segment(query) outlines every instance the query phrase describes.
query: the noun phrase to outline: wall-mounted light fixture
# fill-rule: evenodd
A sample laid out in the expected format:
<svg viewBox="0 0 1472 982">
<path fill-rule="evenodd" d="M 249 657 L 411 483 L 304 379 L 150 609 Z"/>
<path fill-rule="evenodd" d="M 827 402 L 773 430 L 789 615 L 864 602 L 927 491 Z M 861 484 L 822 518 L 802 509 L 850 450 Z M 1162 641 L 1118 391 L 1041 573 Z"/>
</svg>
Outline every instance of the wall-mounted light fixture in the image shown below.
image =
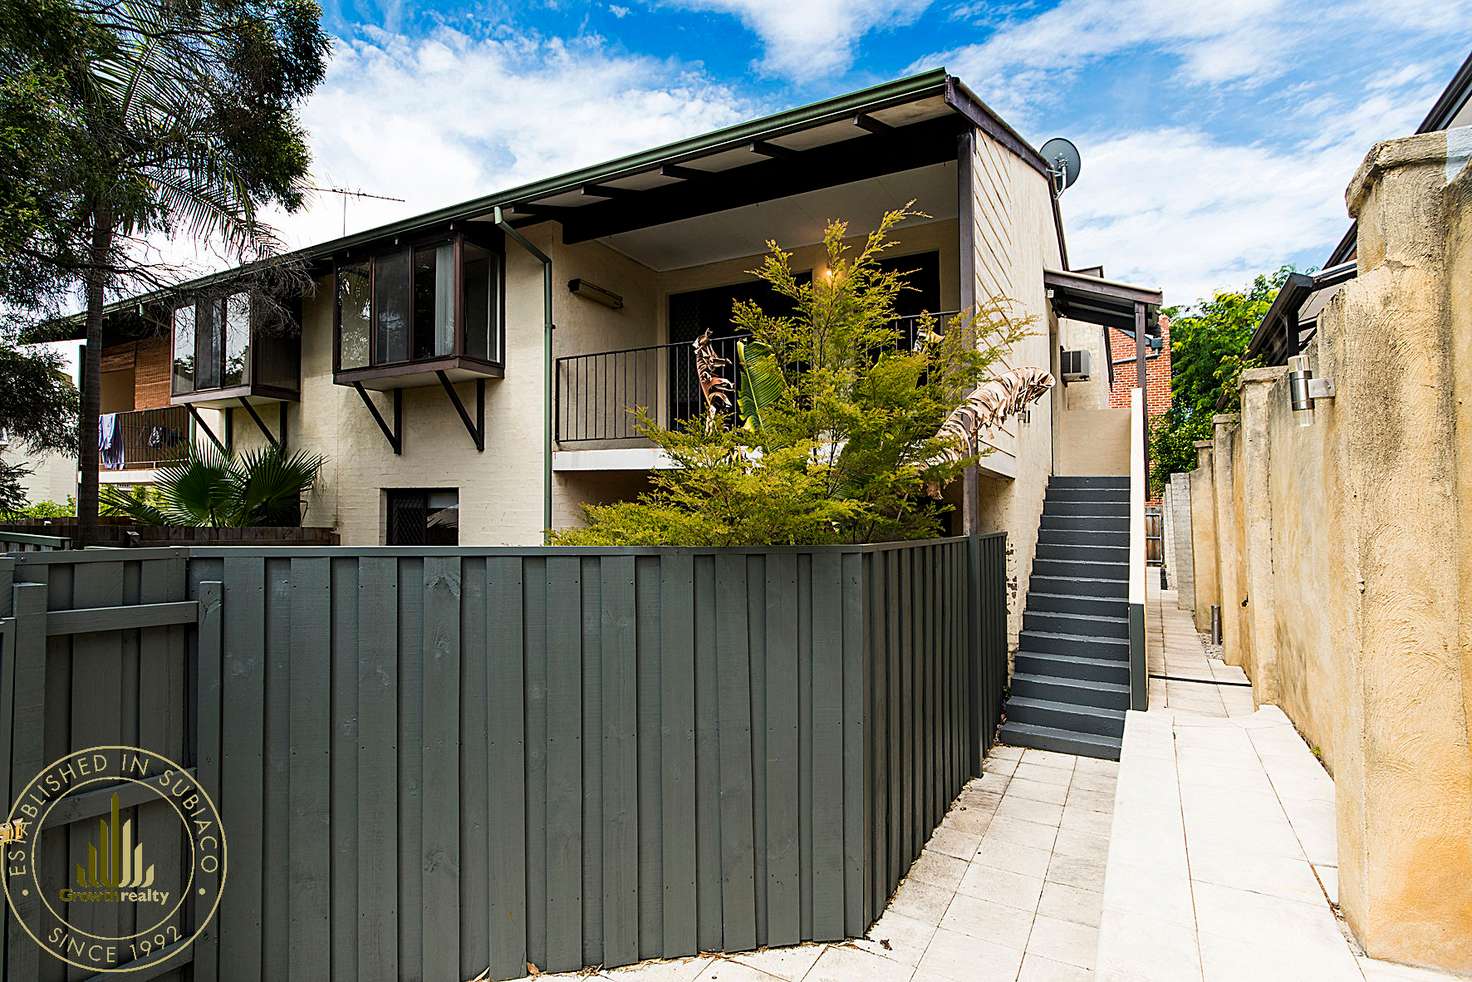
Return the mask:
<svg viewBox="0 0 1472 982">
<path fill-rule="evenodd" d="M 596 285 L 585 279 L 575 278 L 568 281 L 568 288 L 571 293 L 582 298 L 601 304 L 616 310 L 624 307 L 624 301 L 621 295 Z"/>
<path fill-rule="evenodd" d="M 1320 399 L 1332 399 L 1335 395 L 1335 388 L 1333 380 L 1329 378 L 1315 378 L 1305 355 L 1295 355 L 1288 359 L 1288 384 L 1291 408 L 1297 416 L 1297 421 L 1300 426 L 1310 426 L 1313 422 L 1314 401 Z"/>
</svg>

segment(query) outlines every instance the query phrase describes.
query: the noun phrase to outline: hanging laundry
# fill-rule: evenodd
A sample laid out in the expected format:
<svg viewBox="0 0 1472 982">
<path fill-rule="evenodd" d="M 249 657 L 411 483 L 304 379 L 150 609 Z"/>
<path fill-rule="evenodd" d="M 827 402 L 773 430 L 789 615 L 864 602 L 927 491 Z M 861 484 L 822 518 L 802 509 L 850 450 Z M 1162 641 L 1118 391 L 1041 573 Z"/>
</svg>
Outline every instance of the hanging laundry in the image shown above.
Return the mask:
<svg viewBox="0 0 1472 982">
<path fill-rule="evenodd" d="M 99 428 L 98 439 L 101 462 L 106 469 L 123 469 L 126 464 L 121 423 L 116 413 L 107 413 L 99 416 L 98 424 Z"/>
</svg>

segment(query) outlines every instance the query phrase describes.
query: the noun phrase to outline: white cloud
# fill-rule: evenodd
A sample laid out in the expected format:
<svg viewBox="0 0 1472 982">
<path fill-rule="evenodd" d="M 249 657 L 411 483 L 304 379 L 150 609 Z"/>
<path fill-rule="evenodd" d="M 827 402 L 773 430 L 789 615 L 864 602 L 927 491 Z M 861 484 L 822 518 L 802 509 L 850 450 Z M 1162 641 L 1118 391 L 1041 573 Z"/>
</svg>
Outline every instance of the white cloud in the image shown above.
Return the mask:
<svg viewBox="0 0 1472 982">
<path fill-rule="evenodd" d="M 1079 140 L 1085 162 L 1080 179 L 1061 199 L 1072 262 L 1079 267 L 1104 262 L 1108 276 L 1165 288 L 1168 303 L 1188 303 L 1210 295 L 1213 290 L 1236 287 L 1306 251 L 1319 263 L 1350 224 L 1343 193 L 1353 172 L 1375 141 L 1411 133 L 1436 91 L 1423 88 L 1395 99 L 1376 92 L 1348 112 L 1329 114 L 1304 128 L 1304 140 L 1282 145 L 1232 145 L 1194 128 L 1164 128 Z"/>
<path fill-rule="evenodd" d="M 630 7 L 613 4 L 608 5 L 609 12 L 616 18 L 621 19 L 625 18 L 631 11 Z"/>
<path fill-rule="evenodd" d="M 852 63 L 856 46 L 862 37 L 873 30 L 910 25 L 930 4 L 931 0 L 670 0 L 682 7 L 733 14 L 762 39 L 766 56 L 760 66 L 765 73 L 805 82 L 846 71 Z"/>
<path fill-rule="evenodd" d="M 348 231 L 360 230 L 739 121 L 756 111 L 742 97 L 698 70 L 673 62 L 614 51 L 596 37 L 572 40 L 521 35 L 475 38 L 444 29 L 418 40 L 380 31 L 336 44 L 328 77 L 304 109 L 304 122 L 311 135 L 314 184 L 340 186 L 407 199 L 402 204 L 351 198 L 348 204 Z M 291 247 L 335 238 L 342 230 L 342 202 L 337 195 L 321 195 L 306 212 L 275 219 Z"/>
<path fill-rule="evenodd" d="M 912 68 L 945 63 L 1015 123 L 1032 129 L 1047 117 L 1071 117 L 1085 164 L 1080 179 L 1062 200 L 1072 261 L 1080 266 L 1103 262 L 1111 276 L 1164 287 L 1170 302 L 1189 302 L 1307 254 L 1320 262 L 1350 224 L 1342 192 L 1356 167 L 1374 141 L 1411 133 L 1445 81 L 1443 66 L 1381 59 L 1353 85 L 1354 63 L 1335 58 L 1335 52 L 1380 36 L 1384 51 L 1418 51 L 1415 39 L 1443 39 L 1472 15 L 1472 0 L 1409 0 L 1395 5 L 1363 0 L 1317 7 L 1310 16 L 1286 0 L 1245 0 L 1205 5 L 1196 0 L 1064 0 L 1048 10 L 968 4 L 963 10 L 973 23 L 992 17 L 983 38 L 918 60 Z M 1066 103 L 1098 78 L 1118 78 L 1122 60 L 1174 58 L 1176 71 L 1139 96 L 1194 113 L 1184 125 L 1156 124 L 1121 132 L 1106 118 L 1078 119 Z M 1275 126 L 1254 127 L 1251 137 L 1225 137 L 1205 120 L 1225 103 L 1279 115 Z M 1256 142 L 1266 132 L 1281 133 L 1273 143 Z"/>
<path fill-rule="evenodd" d="M 1206 5 L 1197 0 L 1064 0 L 1056 6 L 1031 16 L 1032 9 L 970 4 L 962 9 L 972 22 L 990 31 L 984 40 L 940 50 L 914 61 L 912 69 L 944 64 L 1007 114 L 1023 120 L 1038 106 L 1062 102 L 1073 83 L 1086 84 L 1090 67 L 1106 59 L 1138 53 L 1167 54 L 1179 61 L 1175 82 L 1212 87 L 1218 95 L 1224 86 L 1254 86 L 1292 74 L 1301 67 L 1299 54 L 1324 55 L 1347 40 L 1364 40 L 1376 31 L 1427 36 L 1454 30 L 1472 16 L 1472 0 L 1407 0 L 1392 5 L 1373 0 L 1321 5 L 1306 16 L 1303 6 L 1286 0 L 1234 0 Z M 1396 86 L 1406 73 L 1388 72 L 1376 80 Z"/>
</svg>

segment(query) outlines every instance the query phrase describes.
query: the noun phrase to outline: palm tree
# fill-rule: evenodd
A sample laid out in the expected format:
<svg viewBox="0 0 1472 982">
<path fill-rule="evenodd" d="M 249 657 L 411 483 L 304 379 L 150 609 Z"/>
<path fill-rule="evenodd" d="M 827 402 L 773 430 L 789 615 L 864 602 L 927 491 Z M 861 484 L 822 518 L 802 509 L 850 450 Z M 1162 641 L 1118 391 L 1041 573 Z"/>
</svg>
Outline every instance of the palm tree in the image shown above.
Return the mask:
<svg viewBox="0 0 1472 982">
<path fill-rule="evenodd" d="M 85 543 L 95 527 L 98 504 L 98 425 L 104 307 L 108 294 L 124 288 L 168 288 L 178 275 L 149 257 L 148 238 L 183 234 L 221 250 L 231 263 L 259 264 L 279 254 L 273 230 L 260 218 L 261 207 L 274 204 L 291 212 L 302 205 L 311 159 L 295 109 L 323 78 L 329 42 L 320 27 L 320 8 L 306 0 L 21 0 L 23 16 L 33 17 L 40 50 L 53 58 L 63 78 L 71 120 L 68 162 L 80 183 L 74 227 L 86 259 L 75 273 L 84 290 L 86 341 L 79 433 L 82 480 L 78 496 L 79 538 Z"/>
<path fill-rule="evenodd" d="M 324 461 L 320 455 L 300 450 L 287 456 L 272 446 L 236 457 L 218 454 L 212 450 L 192 451 L 188 459 L 161 470 L 151 494 L 141 496 L 110 485 L 101 493 L 102 504 L 112 513 L 129 516 L 141 524 L 198 527 L 297 527 L 301 522 L 301 502 L 314 486 Z"/>
</svg>

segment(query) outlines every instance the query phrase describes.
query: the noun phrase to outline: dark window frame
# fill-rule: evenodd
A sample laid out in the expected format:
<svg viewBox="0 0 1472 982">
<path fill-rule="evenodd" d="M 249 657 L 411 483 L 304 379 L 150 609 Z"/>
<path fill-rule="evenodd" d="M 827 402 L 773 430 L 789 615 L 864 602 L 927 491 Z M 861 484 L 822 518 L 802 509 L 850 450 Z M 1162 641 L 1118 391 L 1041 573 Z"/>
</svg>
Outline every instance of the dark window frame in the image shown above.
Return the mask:
<svg viewBox="0 0 1472 982">
<path fill-rule="evenodd" d="M 249 291 L 238 290 L 211 294 L 169 307 L 170 395 L 173 403 L 197 402 L 248 395 L 258 395 L 292 401 L 299 397 L 301 365 L 300 351 L 301 333 L 299 328 L 288 335 L 265 334 L 261 328 L 261 314 Z M 228 306 L 233 297 L 245 295 L 249 308 L 247 326 L 246 353 L 242 379 L 238 382 L 225 382 L 224 367 L 228 353 Z M 187 308 L 194 310 L 191 386 L 186 390 L 179 390 L 176 370 L 178 334 L 175 319 L 176 311 Z M 294 347 L 290 359 L 296 370 L 290 387 L 262 380 L 260 361 L 266 343 L 290 344 Z M 201 360 L 198 356 L 203 324 L 207 325 L 217 320 L 219 324 L 219 345 L 215 353 L 216 384 L 200 385 Z M 294 314 L 300 324 L 300 306 L 295 305 Z"/>
<path fill-rule="evenodd" d="M 506 353 L 506 268 L 504 247 L 500 235 L 453 232 L 398 239 L 391 245 L 358 254 L 335 257 L 333 264 L 333 336 L 332 361 L 334 376 L 349 373 L 358 377 L 420 365 L 430 366 L 447 361 L 462 361 L 496 370 L 504 370 Z M 453 349 L 448 355 L 414 358 L 412 332 L 416 314 L 416 299 L 413 287 L 414 255 L 417 250 L 448 243 L 452 246 L 453 280 Z M 464 246 L 468 241 L 495 257 L 496 295 L 492 309 L 496 319 L 494 335 L 495 359 L 489 359 L 470 354 L 464 310 Z M 407 256 L 409 275 L 406 326 L 410 333 L 407 360 L 379 361 L 377 285 L 379 259 L 386 256 Z M 344 368 L 341 363 L 342 341 L 342 300 L 339 271 L 344 267 L 364 265 L 368 267 L 367 290 L 369 301 L 368 363 L 364 366 Z"/>
</svg>

